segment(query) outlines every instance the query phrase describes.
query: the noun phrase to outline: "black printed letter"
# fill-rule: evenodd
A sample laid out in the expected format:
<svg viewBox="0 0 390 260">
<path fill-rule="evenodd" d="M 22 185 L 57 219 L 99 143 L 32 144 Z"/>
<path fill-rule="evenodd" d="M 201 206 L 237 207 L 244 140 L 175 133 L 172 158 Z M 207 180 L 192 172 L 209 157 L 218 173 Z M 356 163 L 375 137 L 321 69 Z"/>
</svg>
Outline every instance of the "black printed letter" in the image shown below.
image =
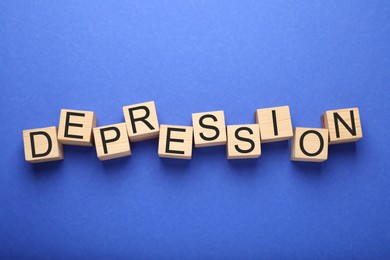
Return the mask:
<svg viewBox="0 0 390 260">
<path fill-rule="evenodd" d="M 146 120 L 149 116 L 150 115 L 150 111 L 148 107 L 144 106 L 140 106 L 131 108 L 128 109 L 131 123 L 132 128 L 134 133 L 137 133 L 136 125 L 135 122 L 138 121 L 142 121 L 150 130 L 154 130 L 155 128 Z M 134 111 L 136 110 L 143 110 L 145 111 L 145 115 L 143 117 L 135 118 L 134 117 Z"/>
<path fill-rule="evenodd" d="M 107 144 L 113 142 L 117 141 L 120 137 L 120 132 L 118 128 L 116 127 L 106 127 L 108 128 L 104 128 L 100 129 L 100 132 L 103 146 L 104 154 L 107 154 L 108 152 L 107 148 Z M 104 133 L 107 131 L 114 131 L 116 132 L 116 136 L 114 138 L 106 140 Z"/>
<path fill-rule="evenodd" d="M 241 149 L 240 149 L 238 145 L 235 145 L 235 148 L 238 152 L 243 153 L 249 153 L 253 151 L 255 147 L 255 145 L 254 141 L 248 138 L 240 137 L 239 134 L 240 131 L 248 131 L 252 136 L 253 132 L 250 128 L 246 127 L 239 127 L 241 128 L 237 128 L 235 132 L 235 138 L 238 140 L 247 142 L 251 144 L 251 146 L 250 148 L 245 150 Z"/>
<path fill-rule="evenodd" d="M 217 119 L 214 115 L 208 114 L 207 114 L 200 117 L 199 122 L 200 126 L 207 129 L 211 129 L 215 131 L 216 132 L 214 136 L 210 137 L 206 137 L 203 133 L 200 133 L 200 137 L 205 140 L 207 141 L 211 141 L 216 139 L 219 137 L 220 133 L 219 129 L 215 126 L 204 124 L 203 121 L 206 118 L 211 118 L 215 123 L 217 120 Z"/>
<path fill-rule="evenodd" d="M 339 138 L 340 138 L 340 134 L 338 121 L 340 121 L 350 133 L 354 136 L 356 136 L 356 129 L 355 125 L 354 114 L 353 110 L 351 110 L 350 113 L 352 127 L 349 127 L 346 122 L 342 119 L 338 113 L 334 113 L 334 120 L 336 133 L 336 137 Z"/>
<path fill-rule="evenodd" d="M 76 116 L 85 117 L 85 114 L 83 113 L 70 112 L 66 112 L 65 129 L 64 137 L 66 137 L 78 139 L 83 139 L 83 136 L 77 135 L 72 135 L 68 133 L 69 129 L 70 126 L 77 127 L 83 127 L 83 124 L 74 123 L 70 123 L 70 117 L 72 116 Z"/>
<path fill-rule="evenodd" d="M 184 143 L 184 139 L 177 139 L 171 138 L 171 132 L 173 131 L 182 132 L 186 132 L 186 129 L 180 128 L 167 128 L 167 132 L 166 147 L 166 153 L 179 154 L 183 154 L 186 152 L 182 151 L 174 150 L 170 150 L 169 145 L 170 142 L 177 142 Z"/>
<path fill-rule="evenodd" d="M 300 138 L 300 148 L 303 153 L 307 156 L 313 157 L 319 155 L 322 151 L 324 147 L 324 141 L 322 135 L 317 131 L 313 130 L 309 130 L 305 132 L 304 132 Z M 312 153 L 307 152 L 304 147 L 304 139 L 307 134 L 314 134 L 318 136 L 320 142 L 320 146 L 319 148 L 316 152 Z"/>
<path fill-rule="evenodd" d="M 46 132 L 42 131 L 37 131 L 39 132 L 30 132 L 30 137 L 32 153 L 32 158 L 36 158 L 43 157 L 49 155 L 52 149 L 52 141 L 50 137 Z M 39 154 L 36 153 L 35 147 L 34 136 L 36 136 L 37 135 L 42 135 L 46 137 L 48 141 L 48 146 L 47 151 Z"/>
<path fill-rule="evenodd" d="M 272 117 L 273 121 L 274 133 L 275 136 L 278 136 L 278 130 L 277 123 L 276 114 L 276 110 L 272 110 Z"/>
</svg>

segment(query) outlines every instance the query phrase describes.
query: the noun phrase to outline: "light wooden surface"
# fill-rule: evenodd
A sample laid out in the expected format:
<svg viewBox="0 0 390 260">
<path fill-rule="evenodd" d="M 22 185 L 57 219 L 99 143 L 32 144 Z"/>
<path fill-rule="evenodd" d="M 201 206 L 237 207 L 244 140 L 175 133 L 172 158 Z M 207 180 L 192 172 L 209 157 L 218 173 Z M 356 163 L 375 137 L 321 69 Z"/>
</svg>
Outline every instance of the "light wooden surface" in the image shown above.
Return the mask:
<svg viewBox="0 0 390 260">
<path fill-rule="evenodd" d="M 97 156 L 100 160 L 108 160 L 121 157 L 130 156 L 131 154 L 130 143 L 128 137 L 125 123 L 118 123 L 120 124 L 106 125 L 108 126 L 97 127 L 93 129 L 94 136 Z M 107 140 L 106 147 L 107 151 L 105 153 L 104 148 L 103 139 Z M 115 138 L 119 139 L 111 142 L 110 140 L 117 139 Z M 102 129 L 104 130 L 103 135 L 105 136 L 102 136 Z"/>
<path fill-rule="evenodd" d="M 265 108 L 256 110 L 255 115 L 255 119 L 257 124 L 259 125 L 261 142 L 264 143 L 280 141 L 291 139 L 293 135 L 292 121 L 291 118 L 289 106 L 278 106 L 280 107 Z"/>
<path fill-rule="evenodd" d="M 193 127 L 189 126 L 167 125 L 160 125 L 160 132 L 158 149 L 158 153 L 159 157 L 165 158 L 188 159 L 192 159 L 193 134 Z M 170 141 L 168 141 L 168 133 L 169 137 Z"/>
<path fill-rule="evenodd" d="M 58 132 L 58 140 L 63 144 L 73 145 L 80 146 L 93 146 L 93 128 L 96 127 L 97 122 L 97 118 L 94 112 L 91 111 L 77 110 L 62 109 L 60 114 L 60 118 Z M 66 121 L 68 117 L 68 122 L 67 135 L 66 132 Z"/>
<path fill-rule="evenodd" d="M 51 127 L 31 129 L 23 131 L 24 150 L 25 154 L 25 160 L 32 163 L 36 163 L 52 161 L 61 160 L 64 158 L 63 149 L 62 144 L 58 142 L 57 135 L 57 126 L 51 126 Z M 51 142 L 51 150 L 48 154 L 44 156 L 40 156 L 40 154 L 45 154 L 48 150 L 49 146 L 49 142 L 47 137 L 43 134 L 37 134 L 40 132 L 44 132 L 50 138 Z M 34 149 L 32 146 L 31 133 L 36 133 L 33 138 Z M 33 148 L 35 151 L 35 156 L 33 159 Z"/>
<path fill-rule="evenodd" d="M 328 130 L 321 128 L 306 128 L 298 127 L 294 129 L 294 136 L 291 143 L 291 160 L 294 161 L 320 162 L 327 160 L 328 156 Z"/>
<path fill-rule="evenodd" d="M 124 106 L 123 111 L 127 129 L 127 132 L 131 142 L 135 142 L 150 139 L 157 138 L 159 135 L 159 125 L 158 120 L 157 113 L 154 101 L 149 101 L 151 102 L 146 102 L 132 105 Z M 134 120 L 132 120 L 129 110 L 131 111 Z M 138 120 L 142 118 L 144 120 Z"/>
<path fill-rule="evenodd" d="M 222 145 L 226 144 L 226 129 L 224 111 L 211 111 L 213 112 L 192 113 L 192 119 L 194 135 L 194 141 L 195 147 L 201 147 Z"/>
<path fill-rule="evenodd" d="M 331 110 L 327 111 L 322 115 L 321 119 L 323 127 L 329 129 L 329 144 L 335 144 L 353 142 L 357 141 L 363 137 L 361 124 L 360 119 L 359 108 L 345 108 L 347 109 Z M 345 121 L 348 128 L 343 124 L 340 118 Z"/>
<path fill-rule="evenodd" d="M 261 153 L 261 143 L 260 139 L 259 126 L 256 124 L 245 124 L 241 125 L 227 125 L 227 159 L 239 159 L 256 158 L 260 157 Z M 245 140 L 239 140 L 243 138 Z M 250 138 L 250 141 L 246 140 Z"/>
</svg>

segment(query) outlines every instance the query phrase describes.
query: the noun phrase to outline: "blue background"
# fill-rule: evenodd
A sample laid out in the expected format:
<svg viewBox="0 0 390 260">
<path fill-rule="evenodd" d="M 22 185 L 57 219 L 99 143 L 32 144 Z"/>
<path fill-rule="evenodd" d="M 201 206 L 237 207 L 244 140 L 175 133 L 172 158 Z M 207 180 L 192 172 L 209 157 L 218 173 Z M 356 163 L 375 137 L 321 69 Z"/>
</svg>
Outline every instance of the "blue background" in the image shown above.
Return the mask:
<svg viewBox="0 0 390 260">
<path fill-rule="evenodd" d="M 390 184 L 389 163 L 390 1 L 80 1 L 10 1 L 0 1 L 0 84 L 1 88 L 0 169 L 0 257 L 97 257 L 177 258 L 342 257 L 381 258 L 390 257 Z M 327 110 L 359 106 L 364 138 L 356 143 L 330 146 L 328 161 L 321 164 L 290 162 L 290 142 L 264 144 L 259 160 L 227 161 L 225 146 L 194 149 L 192 161 L 161 159 L 157 156 L 157 139 L 132 144 L 132 156 L 103 163 L 98 160 L 94 148 L 65 146 L 65 161 L 33 165 L 24 161 L 22 130 L 58 125 L 60 108 L 91 110 L 97 113 L 99 126 L 123 122 L 122 106 L 152 100 L 156 102 L 160 123 L 191 125 L 191 113 L 224 109 L 227 124 L 253 123 L 255 109 L 289 104 L 294 126 L 320 127 L 320 115 Z"/>
</svg>

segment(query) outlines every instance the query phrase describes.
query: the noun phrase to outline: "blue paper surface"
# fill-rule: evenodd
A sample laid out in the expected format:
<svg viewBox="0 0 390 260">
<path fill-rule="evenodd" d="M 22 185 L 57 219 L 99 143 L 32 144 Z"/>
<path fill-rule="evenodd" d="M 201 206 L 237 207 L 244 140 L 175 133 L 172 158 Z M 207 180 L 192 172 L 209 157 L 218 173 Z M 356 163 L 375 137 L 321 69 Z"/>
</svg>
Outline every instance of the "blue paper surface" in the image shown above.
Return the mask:
<svg viewBox="0 0 390 260">
<path fill-rule="evenodd" d="M 71 258 L 76 257 L 195 258 L 390 258 L 390 183 L 389 164 L 390 1 L 65 1 L 16 1 L 0 0 L 0 120 L 0 258 Z M 99 126 L 123 122 L 122 106 L 155 100 L 160 123 L 168 124 L 191 125 L 191 113 L 224 109 L 227 124 L 254 123 L 255 109 L 289 104 L 294 127 L 320 127 L 320 115 L 327 110 L 352 107 L 359 107 L 364 137 L 360 142 L 329 146 L 329 159 L 322 164 L 290 162 L 290 142 L 264 144 L 259 160 L 227 161 L 225 147 L 195 148 L 192 161 L 161 159 L 157 156 L 157 139 L 131 144 L 133 156 L 101 163 L 97 158 L 94 148 L 65 146 L 65 161 L 32 165 L 24 161 L 22 130 L 57 125 L 61 108 L 96 111 Z"/>
</svg>

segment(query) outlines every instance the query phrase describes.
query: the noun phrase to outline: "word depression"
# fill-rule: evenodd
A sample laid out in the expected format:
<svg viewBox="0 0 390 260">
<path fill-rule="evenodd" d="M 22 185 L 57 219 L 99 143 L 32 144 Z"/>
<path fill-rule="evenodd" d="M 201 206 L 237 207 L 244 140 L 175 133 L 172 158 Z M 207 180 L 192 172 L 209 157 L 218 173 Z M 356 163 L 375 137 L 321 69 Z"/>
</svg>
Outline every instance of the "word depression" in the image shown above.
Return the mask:
<svg viewBox="0 0 390 260">
<path fill-rule="evenodd" d="M 26 161 L 33 163 L 61 160 L 64 158 L 62 145 L 96 146 L 97 157 L 101 160 L 107 160 L 131 155 L 130 143 L 159 137 L 158 152 L 159 157 L 182 159 L 191 159 L 193 146 L 200 147 L 226 145 L 228 159 L 258 158 L 261 154 L 261 143 L 274 142 L 292 139 L 291 144 L 291 160 L 300 161 L 321 162 L 328 159 L 328 144 L 336 144 L 356 141 L 362 138 L 362 131 L 359 112 L 358 108 L 351 108 L 327 111 L 321 116 L 322 128 L 307 128 L 297 127 L 293 129 L 290 114 L 290 110 L 288 106 L 275 107 L 256 110 L 255 115 L 256 124 L 232 125 L 225 126 L 224 111 L 215 111 L 192 114 L 193 126 L 165 125 L 159 125 L 154 101 L 142 103 L 123 107 L 125 123 L 96 127 L 97 119 L 94 112 L 86 111 L 62 109 L 60 114 L 59 127 L 54 126 L 45 128 L 32 129 L 23 131 L 25 157 Z"/>
</svg>

